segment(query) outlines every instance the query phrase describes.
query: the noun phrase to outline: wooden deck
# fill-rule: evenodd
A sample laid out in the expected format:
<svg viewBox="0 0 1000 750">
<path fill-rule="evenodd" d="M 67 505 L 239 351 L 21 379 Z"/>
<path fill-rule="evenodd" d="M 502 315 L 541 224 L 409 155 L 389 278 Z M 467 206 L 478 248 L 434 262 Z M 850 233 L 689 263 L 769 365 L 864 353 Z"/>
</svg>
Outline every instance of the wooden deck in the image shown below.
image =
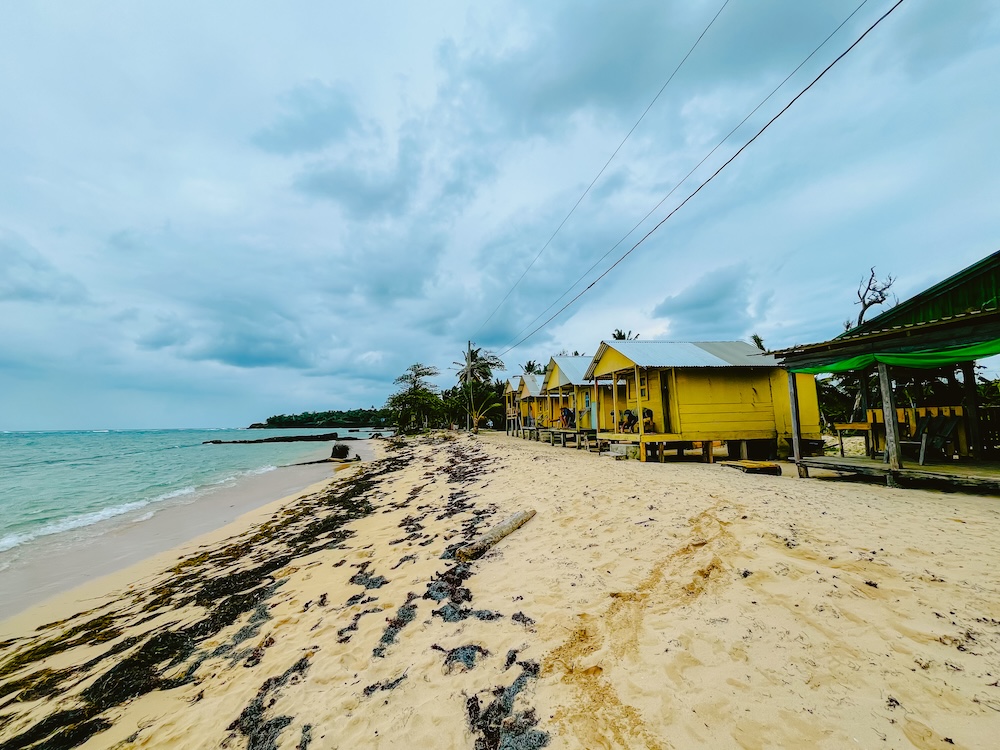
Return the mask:
<svg viewBox="0 0 1000 750">
<path fill-rule="evenodd" d="M 796 464 L 807 471 L 811 468 L 852 473 L 885 478 L 887 484 L 917 484 L 922 483 L 972 489 L 992 493 L 1000 493 L 1000 462 L 974 461 L 945 461 L 930 463 L 921 466 L 915 463 L 894 471 L 880 459 L 864 457 L 819 456 L 800 458 Z"/>
</svg>

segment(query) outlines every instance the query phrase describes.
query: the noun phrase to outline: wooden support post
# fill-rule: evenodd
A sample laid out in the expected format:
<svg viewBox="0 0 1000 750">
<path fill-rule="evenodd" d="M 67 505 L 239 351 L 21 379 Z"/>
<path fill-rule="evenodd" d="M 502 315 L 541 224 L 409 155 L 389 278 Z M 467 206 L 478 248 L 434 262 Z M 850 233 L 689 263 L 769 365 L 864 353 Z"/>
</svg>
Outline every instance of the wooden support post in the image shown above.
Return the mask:
<svg viewBox="0 0 1000 750">
<path fill-rule="evenodd" d="M 808 477 L 808 467 L 801 465 L 801 428 L 800 424 L 796 374 L 791 371 L 788 372 L 789 384 L 789 390 L 792 437 L 793 456 L 797 467 L 797 473 L 800 478 L 804 478 Z"/>
<path fill-rule="evenodd" d="M 979 419 L 978 398 L 978 391 L 975 383 L 974 362 L 970 361 L 962 364 L 963 379 L 965 384 L 967 425 L 971 456 L 976 459 L 982 458 L 981 436 Z"/>
<path fill-rule="evenodd" d="M 660 463 L 664 463 L 665 457 L 665 450 L 664 443 L 661 442 L 657 443 L 658 453 L 658 459 Z"/>
<path fill-rule="evenodd" d="M 740 460 L 748 460 L 748 444 L 746 440 L 739 441 Z"/>
<path fill-rule="evenodd" d="M 636 405 L 636 417 L 638 421 L 639 434 L 640 454 L 641 463 L 647 461 L 646 446 L 642 440 L 644 432 L 643 426 L 641 393 L 640 380 L 640 372 L 637 364 L 634 369 L 635 381 Z"/>
<path fill-rule="evenodd" d="M 714 448 L 712 439 L 702 442 L 702 448 L 703 460 L 708 464 L 714 463 Z"/>
<path fill-rule="evenodd" d="M 877 366 L 878 370 L 886 435 L 886 450 L 890 471 L 898 471 L 902 466 L 897 417 L 891 382 L 886 364 L 879 362 Z"/>
<path fill-rule="evenodd" d="M 617 373 L 615 370 L 612 374 L 612 393 L 614 432 L 618 433 L 618 425 L 621 420 L 618 410 L 617 397 Z"/>
</svg>

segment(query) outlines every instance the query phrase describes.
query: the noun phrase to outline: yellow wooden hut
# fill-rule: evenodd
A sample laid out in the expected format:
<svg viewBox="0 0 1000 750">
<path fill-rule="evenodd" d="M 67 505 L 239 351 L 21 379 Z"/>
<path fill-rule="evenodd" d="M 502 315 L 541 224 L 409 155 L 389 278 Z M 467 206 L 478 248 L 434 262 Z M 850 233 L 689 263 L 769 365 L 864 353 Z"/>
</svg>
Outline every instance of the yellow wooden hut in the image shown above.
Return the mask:
<svg viewBox="0 0 1000 750">
<path fill-rule="evenodd" d="M 540 384 L 536 375 L 525 373 L 520 376 L 519 380 L 518 399 L 519 415 L 521 422 L 521 430 L 535 430 L 544 416 L 545 411 L 544 407 L 547 397 L 542 396 Z"/>
<path fill-rule="evenodd" d="M 602 341 L 584 376 L 592 381 L 598 416 L 598 440 L 639 444 L 642 461 L 651 450 L 662 460 L 665 450 L 689 448 L 694 441 L 704 444 L 706 460 L 712 460 L 712 442 L 725 440 L 738 457 L 764 458 L 787 453 L 793 430 L 788 374 L 772 357 L 742 341 L 705 342 L 629 341 Z M 802 438 L 820 439 L 819 412 L 815 383 L 811 375 L 796 375 L 800 426 Z"/>
<path fill-rule="evenodd" d="M 518 399 L 518 395 L 520 387 L 520 378 L 511 378 L 506 381 L 504 392 L 504 399 L 506 419 L 506 431 L 508 435 L 515 435 L 519 434 L 521 424 Z"/>
<path fill-rule="evenodd" d="M 561 425 L 562 409 L 566 408 L 573 412 L 574 431 L 581 429 L 592 429 L 592 389 L 585 377 L 586 370 L 592 358 L 584 356 L 556 356 L 551 358 L 547 367 L 541 389 L 543 394 L 547 396 L 548 422 L 550 426 Z"/>
</svg>

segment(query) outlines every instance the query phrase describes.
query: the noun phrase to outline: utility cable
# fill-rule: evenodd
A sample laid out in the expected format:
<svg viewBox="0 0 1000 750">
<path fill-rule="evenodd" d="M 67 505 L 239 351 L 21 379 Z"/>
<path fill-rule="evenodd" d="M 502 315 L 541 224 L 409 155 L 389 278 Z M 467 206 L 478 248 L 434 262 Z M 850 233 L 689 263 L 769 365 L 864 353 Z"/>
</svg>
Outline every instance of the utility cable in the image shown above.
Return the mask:
<svg viewBox="0 0 1000 750">
<path fill-rule="evenodd" d="M 520 340 L 503 351 L 497 356 L 502 356 L 528 340 L 584 295 L 643 243 L 705 187 L 752 144 L 779 118 L 797 101 L 817 83 L 830 70 L 859 44 L 865 37 L 902 4 L 905 0 L 898 0 L 895 4 L 862 33 L 858 38 L 776 114 L 748 141 L 730 157 L 711 175 L 628 250 L 584 289 L 543 323 Z"/>
<path fill-rule="evenodd" d="M 644 216 L 617 242 L 599 258 L 562 294 L 512 337 L 511 341 L 515 341 L 527 330 L 563 299 L 632 234 L 678 189 L 739 129 L 821 49 L 869 0 L 863 1 L 805 58 L 750 112 L 716 144 L 714 148 L 703 158 Z"/>
<path fill-rule="evenodd" d="M 572 215 L 600 178 L 622 148 L 698 45 L 731 0 L 724 0 L 723 4 L 674 70 L 658 92 L 647 106 L 637 121 L 628 132 L 601 169 L 552 234 L 498 304 L 474 333 L 472 339 L 479 333 L 501 308 Z"/>
</svg>

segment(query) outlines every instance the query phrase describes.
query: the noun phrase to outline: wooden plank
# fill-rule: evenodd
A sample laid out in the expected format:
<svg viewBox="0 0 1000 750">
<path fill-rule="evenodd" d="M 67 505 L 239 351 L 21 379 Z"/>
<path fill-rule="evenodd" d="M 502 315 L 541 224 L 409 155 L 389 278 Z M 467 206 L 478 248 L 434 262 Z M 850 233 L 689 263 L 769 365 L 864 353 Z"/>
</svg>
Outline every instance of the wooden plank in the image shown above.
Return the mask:
<svg viewBox="0 0 1000 750">
<path fill-rule="evenodd" d="M 778 476 L 782 476 L 781 465 L 775 462 L 743 460 L 737 461 L 725 461 L 719 462 L 721 466 L 725 466 L 739 470 L 749 474 L 764 474 Z"/>
</svg>

